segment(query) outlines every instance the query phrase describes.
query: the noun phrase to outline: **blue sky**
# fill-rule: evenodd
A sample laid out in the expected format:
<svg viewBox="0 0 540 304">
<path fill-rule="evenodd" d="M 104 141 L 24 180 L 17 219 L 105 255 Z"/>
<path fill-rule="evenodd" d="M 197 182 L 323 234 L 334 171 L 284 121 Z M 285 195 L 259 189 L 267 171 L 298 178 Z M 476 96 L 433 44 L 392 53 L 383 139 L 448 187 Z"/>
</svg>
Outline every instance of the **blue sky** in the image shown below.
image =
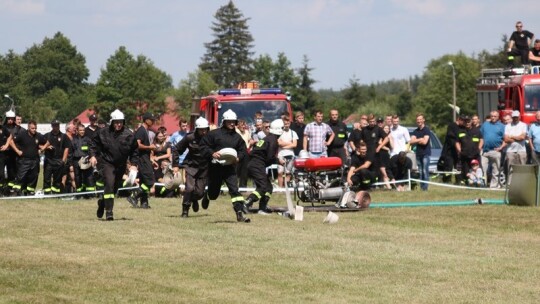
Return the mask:
<svg viewBox="0 0 540 304">
<path fill-rule="evenodd" d="M 338 90 L 347 86 L 351 78 L 358 78 L 362 84 L 421 74 L 429 60 L 460 51 L 470 55 L 485 49 L 492 51 L 499 47 L 502 34 L 511 35 L 516 21 L 521 20 L 525 28 L 540 36 L 540 21 L 537 2 L 532 0 L 487 0 L 481 1 L 461 0 L 234 0 L 235 5 L 249 19 L 248 26 L 254 38 L 256 56 L 268 53 L 274 60 L 279 52 L 284 52 L 295 68 L 300 67 L 303 55 L 309 56 L 316 88 L 331 88 Z M 0 0 L 0 55 L 11 49 L 20 54 L 28 48 L 59 31 L 66 35 L 85 57 L 90 71 L 89 82 L 95 82 L 109 57 L 123 44 L 133 55 L 144 55 L 152 60 L 157 67 L 171 75 L 175 86 L 190 72 L 195 71 L 205 50 L 204 43 L 212 40 L 210 27 L 214 14 L 219 7 L 226 4 L 228 0 L 29 0 Z"/>
</svg>

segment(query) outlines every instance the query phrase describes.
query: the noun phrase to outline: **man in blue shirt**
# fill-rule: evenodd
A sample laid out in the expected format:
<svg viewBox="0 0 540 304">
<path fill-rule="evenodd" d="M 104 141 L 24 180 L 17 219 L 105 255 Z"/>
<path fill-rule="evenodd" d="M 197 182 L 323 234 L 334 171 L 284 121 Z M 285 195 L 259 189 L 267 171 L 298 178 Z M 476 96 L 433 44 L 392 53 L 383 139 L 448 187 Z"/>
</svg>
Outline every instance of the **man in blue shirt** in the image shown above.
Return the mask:
<svg viewBox="0 0 540 304">
<path fill-rule="evenodd" d="M 425 119 L 423 113 L 418 113 L 416 117 L 417 130 L 416 128 L 411 135 L 410 144 L 415 147 L 415 151 L 419 174 L 422 181 L 426 181 L 421 184 L 421 188 L 424 192 L 428 190 L 428 186 L 427 182 L 429 181 L 429 168 L 431 152 L 430 134 L 430 130 L 425 124 Z"/>
<path fill-rule="evenodd" d="M 540 165 L 540 111 L 537 111 L 535 116 L 536 120 L 536 122 L 532 123 L 529 128 L 528 132 L 529 142 L 531 148 L 532 154 L 532 158 L 535 163 Z"/>
<path fill-rule="evenodd" d="M 480 128 L 484 142 L 481 157 L 481 165 L 487 177 L 488 168 L 491 168 L 491 175 L 490 188 L 501 188 L 500 181 L 501 152 L 506 145 L 506 144 L 503 140 L 505 127 L 499 120 L 499 115 L 498 111 L 492 111 L 490 114 L 490 120 L 482 124 Z"/>
<path fill-rule="evenodd" d="M 171 147 L 175 147 L 187 134 L 188 123 L 186 119 L 182 118 L 180 118 L 179 123 L 179 130 L 171 135 L 169 139 L 170 144 L 171 142 Z M 178 162 L 181 166 L 188 152 L 188 150 L 186 150 L 183 154 L 179 156 L 179 160 Z"/>
</svg>

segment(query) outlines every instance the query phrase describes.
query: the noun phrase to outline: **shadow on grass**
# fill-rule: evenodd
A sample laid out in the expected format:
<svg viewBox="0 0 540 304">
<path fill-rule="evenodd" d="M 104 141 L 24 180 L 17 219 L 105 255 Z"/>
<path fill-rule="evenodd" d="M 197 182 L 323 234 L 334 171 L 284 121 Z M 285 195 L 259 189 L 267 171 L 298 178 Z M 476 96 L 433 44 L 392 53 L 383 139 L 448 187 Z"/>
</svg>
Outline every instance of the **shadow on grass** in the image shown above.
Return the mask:
<svg viewBox="0 0 540 304">
<path fill-rule="evenodd" d="M 196 214 L 190 213 L 188 217 L 188 219 L 190 218 L 194 218 L 207 217 L 211 215 L 209 214 L 200 214 L 194 213 Z M 168 215 L 164 217 L 173 218 L 182 218 L 181 214 L 176 214 L 174 215 Z"/>
<path fill-rule="evenodd" d="M 107 222 L 124 221 L 130 221 L 134 220 L 132 218 L 128 218 L 124 217 L 118 218 L 115 217 L 113 221 L 108 221 L 104 218 L 100 219 L 97 220 L 103 222 Z"/>
</svg>

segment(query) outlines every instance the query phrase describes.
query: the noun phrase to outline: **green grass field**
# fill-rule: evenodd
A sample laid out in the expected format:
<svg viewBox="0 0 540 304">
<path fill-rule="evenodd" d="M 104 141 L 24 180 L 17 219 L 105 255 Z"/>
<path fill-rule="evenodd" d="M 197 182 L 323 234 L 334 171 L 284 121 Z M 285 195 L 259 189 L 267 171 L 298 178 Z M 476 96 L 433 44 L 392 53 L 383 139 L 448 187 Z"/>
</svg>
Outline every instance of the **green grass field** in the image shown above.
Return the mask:
<svg viewBox="0 0 540 304">
<path fill-rule="evenodd" d="M 0 200 L 0 303 L 142 303 L 479 303 L 540 303 L 540 208 L 499 205 L 482 205 L 451 207 L 375 208 L 364 211 L 339 213 L 339 222 L 333 225 L 323 224 L 324 212 L 305 212 L 303 222 L 289 220 L 277 215 L 251 215 L 252 223 L 237 223 L 227 196 L 222 196 L 205 210 L 194 213 L 187 219 L 180 218 L 180 199 L 153 199 L 150 210 L 132 209 L 124 199 L 117 199 L 114 222 L 101 221 L 95 218 L 96 200 Z M 433 188 L 426 192 L 372 192 L 373 202 L 471 200 L 477 197 L 502 199 L 502 192 L 460 191 Z M 275 194 L 270 206 L 286 206 L 284 196 Z"/>
</svg>

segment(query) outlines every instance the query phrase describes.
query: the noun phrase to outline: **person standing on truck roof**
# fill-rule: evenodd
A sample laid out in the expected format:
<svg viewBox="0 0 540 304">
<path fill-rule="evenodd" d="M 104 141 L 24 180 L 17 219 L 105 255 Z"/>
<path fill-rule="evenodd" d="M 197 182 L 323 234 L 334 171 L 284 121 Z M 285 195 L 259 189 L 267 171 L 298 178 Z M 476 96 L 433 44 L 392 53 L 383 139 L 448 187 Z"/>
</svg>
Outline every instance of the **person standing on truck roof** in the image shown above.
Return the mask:
<svg viewBox="0 0 540 304">
<path fill-rule="evenodd" d="M 521 21 L 516 22 L 516 30 L 511 34 L 510 39 L 508 45 L 507 53 L 508 59 L 508 66 L 511 67 L 513 66 L 514 56 L 519 55 L 521 59 L 521 64 L 529 64 L 529 46 L 534 38 L 534 34 L 531 32 L 523 29 L 523 25 Z"/>
<path fill-rule="evenodd" d="M 540 66 L 540 39 L 536 39 L 534 42 L 534 44 L 533 48 L 530 49 L 529 54 L 529 60 L 532 66 Z"/>
<path fill-rule="evenodd" d="M 526 148 L 525 144 L 527 136 L 527 125 L 520 121 L 520 112 L 515 110 L 511 114 L 512 120 L 505 128 L 504 140 L 507 145 L 506 153 L 506 157 L 508 168 L 508 184 L 511 184 L 512 165 L 522 165 L 526 164 L 527 159 L 527 155 Z"/>
</svg>

